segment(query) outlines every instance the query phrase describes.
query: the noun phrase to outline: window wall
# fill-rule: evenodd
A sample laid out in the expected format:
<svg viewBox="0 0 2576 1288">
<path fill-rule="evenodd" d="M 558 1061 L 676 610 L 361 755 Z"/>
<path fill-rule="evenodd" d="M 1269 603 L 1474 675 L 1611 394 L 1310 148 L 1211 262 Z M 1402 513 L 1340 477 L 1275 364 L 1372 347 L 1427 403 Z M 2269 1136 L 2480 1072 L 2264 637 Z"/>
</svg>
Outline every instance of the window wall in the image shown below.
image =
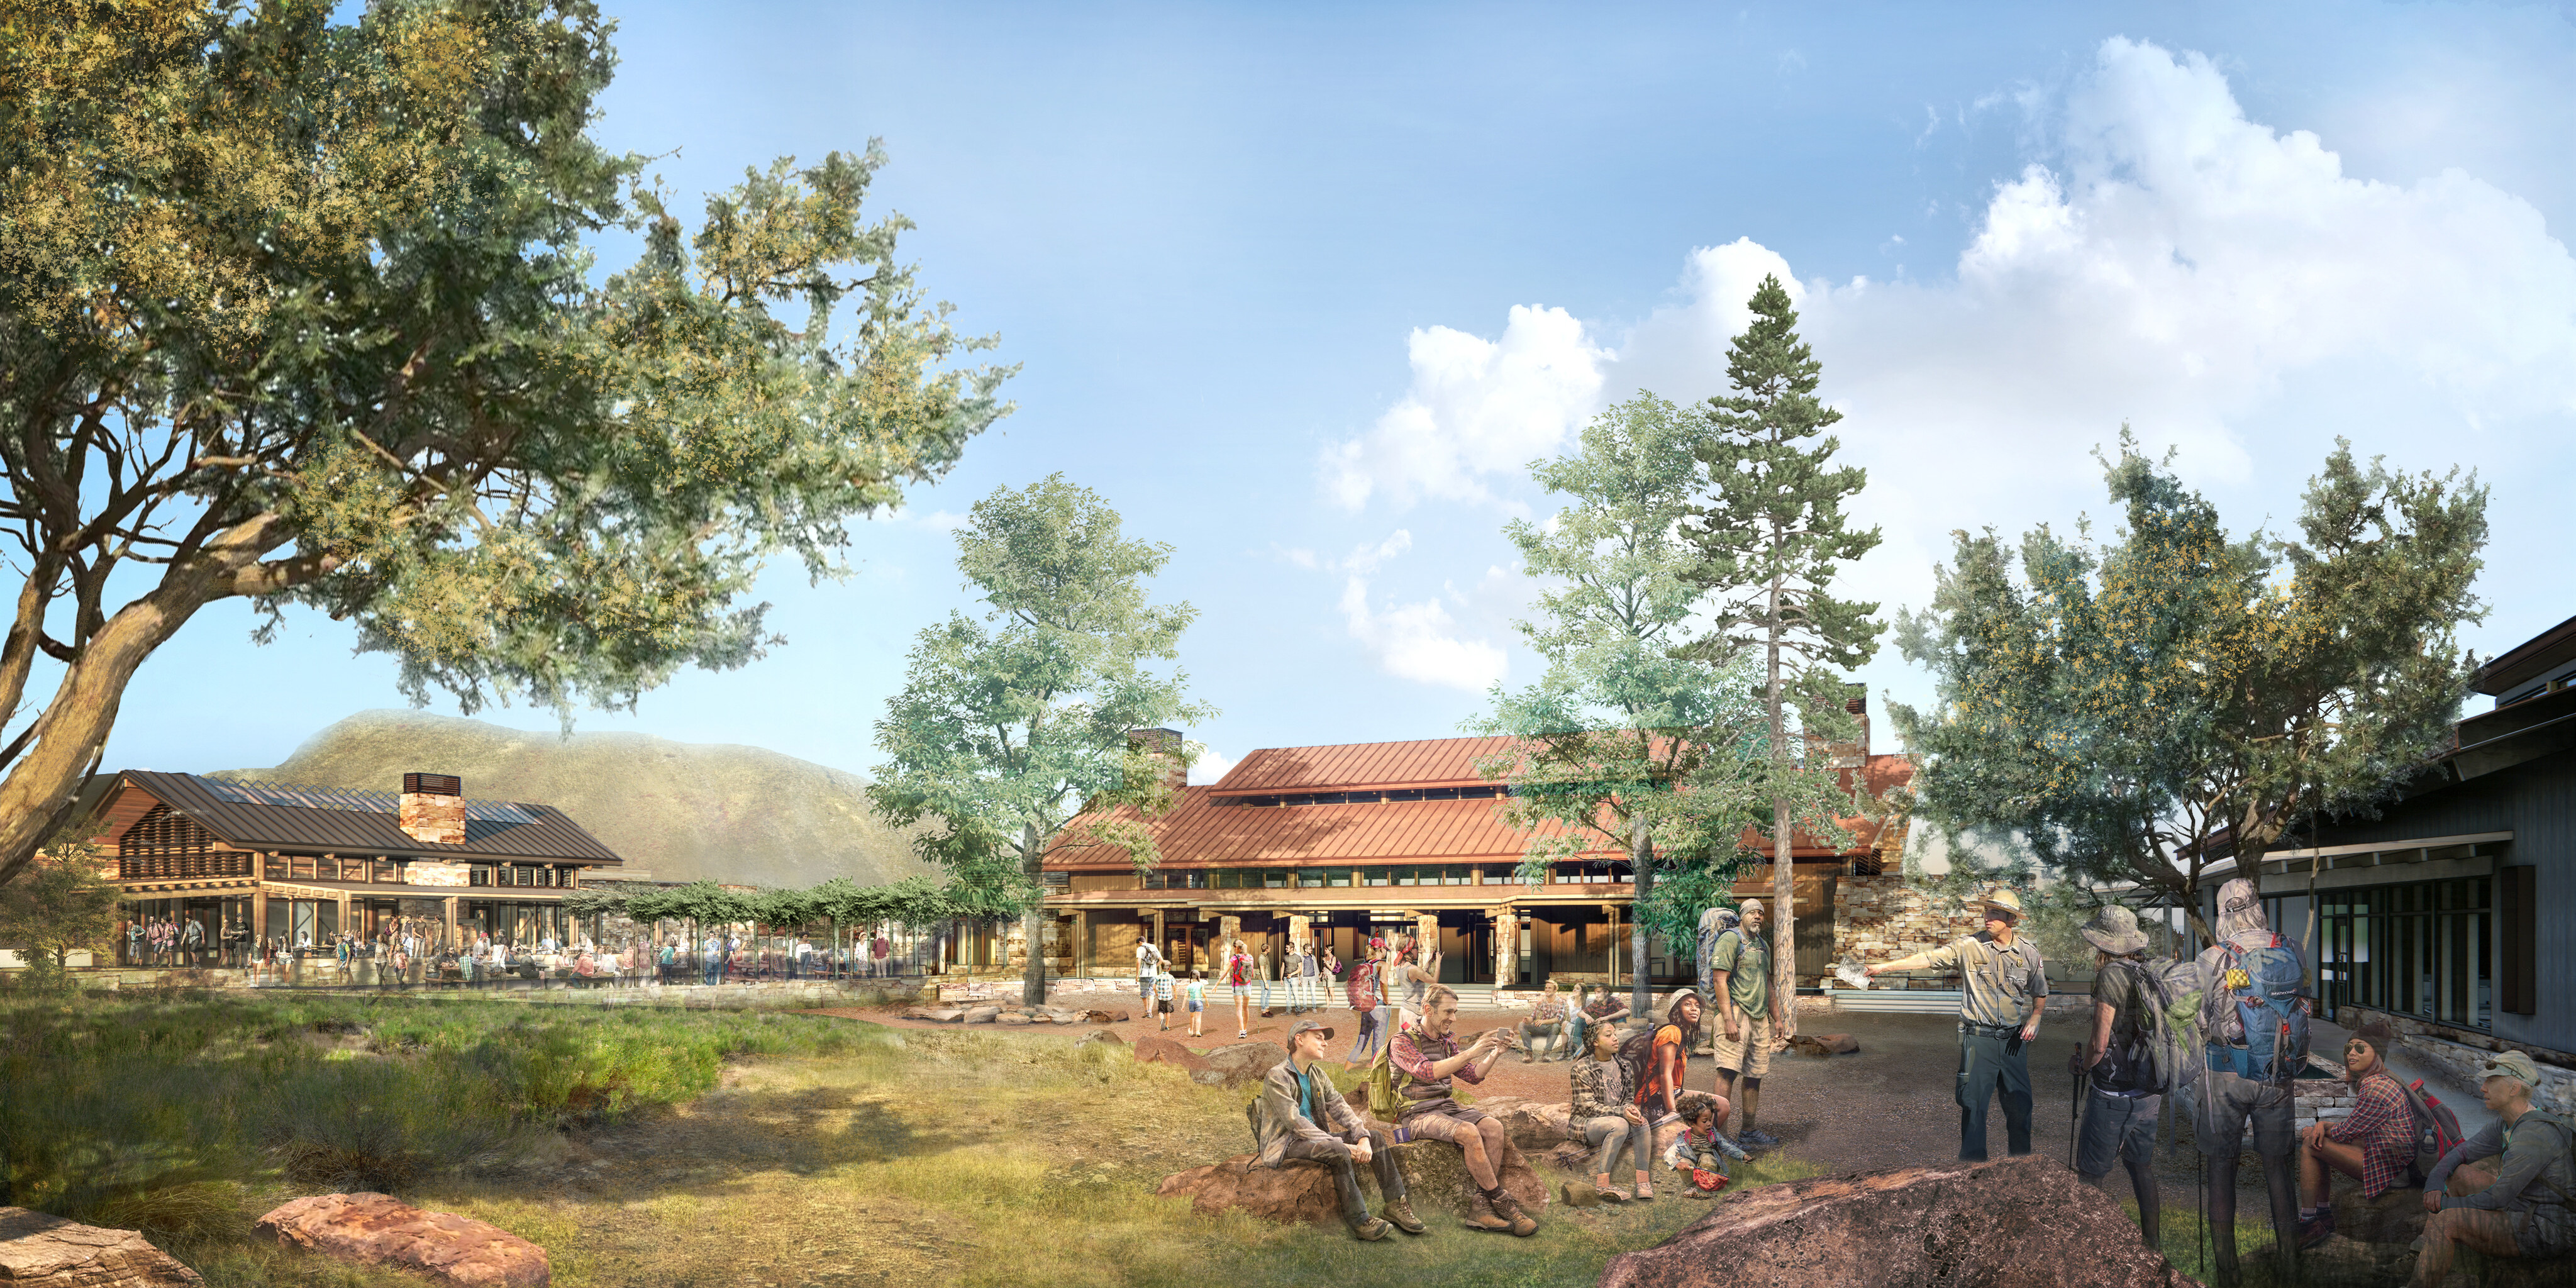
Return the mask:
<svg viewBox="0 0 2576 1288">
<path fill-rule="evenodd" d="M 2320 892 L 2320 997 L 2330 1018 L 2341 1005 L 2356 1005 L 2474 1030 L 2491 1031 L 2494 941 L 2492 878 L 2479 877 Z"/>
</svg>

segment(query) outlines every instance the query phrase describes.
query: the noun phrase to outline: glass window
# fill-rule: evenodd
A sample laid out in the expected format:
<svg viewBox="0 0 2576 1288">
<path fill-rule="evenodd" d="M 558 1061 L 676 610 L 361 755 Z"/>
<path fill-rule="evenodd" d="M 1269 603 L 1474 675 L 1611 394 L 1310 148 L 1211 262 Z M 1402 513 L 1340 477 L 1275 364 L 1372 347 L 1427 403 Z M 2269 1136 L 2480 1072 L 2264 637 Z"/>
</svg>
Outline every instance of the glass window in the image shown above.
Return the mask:
<svg viewBox="0 0 2576 1288">
<path fill-rule="evenodd" d="M 1298 869 L 1297 884 L 1299 888 L 1320 888 L 1326 886 L 1326 873 L 1324 869 L 1316 868 Z"/>
<path fill-rule="evenodd" d="M 1290 887 L 1291 870 L 1275 869 L 1263 871 L 1263 888 L 1282 889 Z"/>
<path fill-rule="evenodd" d="M 1356 869 L 1361 879 L 1361 884 L 1373 887 L 1389 885 L 1393 869 L 1383 866 L 1372 866 Z"/>
<path fill-rule="evenodd" d="M 1417 870 L 1410 867 L 1399 867 L 1391 870 L 1393 884 L 1397 886 L 1412 886 L 1417 884 Z"/>
<path fill-rule="evenodd" d="M 1348 868 L 1324 869 L 1327 887 L 1348 888 L 1353 885 L 1353 872 Z"/>
<path fill-rule="evenodd" d="M 1191 870 L 1183 874 L 1186 889 L 1203 889 L 1208 888 L 1208 872 L 1204 870 Z"/>
<path fill-rule="evenodd" d="M 1234 889 L 1239 888 L 1240 874 L 1234 870 L 1228 869 L 1211 870 L 1211 888 L 1220 889 Z"/>
<path fill-rule="evenodd" d="M 1143 876 L 1143 888 L 1149 890 L 1162 890 L 1167 888 L 1168 875 L 1160 871 L 1150 871 Z"/>
</svg>

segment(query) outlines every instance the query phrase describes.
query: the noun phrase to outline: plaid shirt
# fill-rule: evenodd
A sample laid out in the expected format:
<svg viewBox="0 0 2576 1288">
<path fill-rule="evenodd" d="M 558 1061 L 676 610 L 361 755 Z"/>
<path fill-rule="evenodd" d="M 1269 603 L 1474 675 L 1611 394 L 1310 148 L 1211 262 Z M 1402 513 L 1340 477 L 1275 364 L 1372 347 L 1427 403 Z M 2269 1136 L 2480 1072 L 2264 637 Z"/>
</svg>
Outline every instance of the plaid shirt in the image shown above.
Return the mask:
<svg viewBox="0 0 2576 1288">
<path fill-rule="evenodd" d="M 1398 1096 L 1409 1101 L 1428 1101 L 1450 1097 L 1452 1080 L 1462 1078 L 1471 1083 L 1481 1083 L 1484 1077 L 1472 1061 L 1461 1065 L 1449 1076 L 1434 1078 L 1431 1071 L 1436 1062 L 1455 1056 L 1462 1050 L 1453 1032 L 1434 1038 L 1424 1035 L 1418 1027 L 1406 1027 L 1394 1040 L 1389 1051 L 1390 1064 L 1405 1076 L 1398 1086 Z"/>
<path fill-rule="evenodd" d="M 1566 1015 L 1566 999 L 1561 995 L 1542 994 L 1533 1001 L 1531 1023 L 1538 1024 L 1563 1022 Z"/>
<path fill-rule="evenodd" d="M 1597 1117 L 1618 1117 L 1628 1100 L 1623 1075 L 1615 1061 L 1601 1061 L 1587 1054 L 1575 1060 L 1570 1076 L 1571 1121 L 1577 1129 Z"/>
<path fill-rule="evenodd" d="M 2359 1147 L 2364 1155 L 2364 1197 L 2374 1199 L 2390 1189 L 2405 1186 L 2420 1138 L 2410 1105 L 2397 1081 L 2383 1071 L 2366 1076 L 2358 1089 L 2357 1104 L 2351 1115 L 2339 1122 L 2329 1122 L 2325 1133 L 2330 1140 Z"/>
</svg>

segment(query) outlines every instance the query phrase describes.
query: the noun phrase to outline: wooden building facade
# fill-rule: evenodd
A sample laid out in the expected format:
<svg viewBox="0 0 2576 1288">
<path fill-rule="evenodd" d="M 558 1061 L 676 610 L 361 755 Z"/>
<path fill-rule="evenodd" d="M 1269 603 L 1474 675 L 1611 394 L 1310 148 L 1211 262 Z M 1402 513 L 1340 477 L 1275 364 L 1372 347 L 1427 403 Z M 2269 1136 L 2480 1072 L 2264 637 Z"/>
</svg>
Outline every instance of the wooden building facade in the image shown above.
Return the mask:
<svg viewBox="0 0 2576 1288">
<path fill-rule="evenodd" d="M 572 938 L 562 901 L 590 880 L 617 876 L 622 860 L 559 810 L 546 805 L 466 798 L 452 775 L 407 774 L 401 792 L 359 791 L 138 770 L 117 774 L 91 818 L 129 922 L 165 925 L 200 947 L 196 962 L 259 945 L 319 949 L 341 933 L 368 939 L 400 920 L 428 929 L 444 944 L 464 944 L 479 934 L 512 946 Z"/>
</svg>

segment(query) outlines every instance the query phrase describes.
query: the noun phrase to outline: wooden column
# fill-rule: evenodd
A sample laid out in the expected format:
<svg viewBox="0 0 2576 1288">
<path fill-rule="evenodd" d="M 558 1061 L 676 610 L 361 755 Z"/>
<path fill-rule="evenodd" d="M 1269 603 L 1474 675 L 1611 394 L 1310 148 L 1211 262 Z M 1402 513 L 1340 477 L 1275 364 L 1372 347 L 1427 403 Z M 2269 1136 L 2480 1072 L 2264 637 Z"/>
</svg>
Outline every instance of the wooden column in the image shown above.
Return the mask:
<svg viewBox="0 0 2576 1288">
<path fill-rule="evenodd" d="M 268 897 L 265 884 L 268 856 L 264 851 L 253 859 L 259 866 L 259 880 L 253 883 L 252 918 L 252 931 L 254 943 L 261 949 L 265 948 L 268 933 L 267 916 Z"/>
<path fill-rule="evenodd" d="M 1071 952 L 1071 975 L 1076 978 L 1087 978 L 1091 962 L 1087 915 L 1087 911 L 1078 910 L 1073 913 L 1073 929 L 1074 939 Z"/>
<path fill-rule="evenodd" d="M 1166 953 L 1164 914 L 1163 909 L 1157 908 L 1152 910 L 1153 943 L 1158 953 Z"/>
</svg>

